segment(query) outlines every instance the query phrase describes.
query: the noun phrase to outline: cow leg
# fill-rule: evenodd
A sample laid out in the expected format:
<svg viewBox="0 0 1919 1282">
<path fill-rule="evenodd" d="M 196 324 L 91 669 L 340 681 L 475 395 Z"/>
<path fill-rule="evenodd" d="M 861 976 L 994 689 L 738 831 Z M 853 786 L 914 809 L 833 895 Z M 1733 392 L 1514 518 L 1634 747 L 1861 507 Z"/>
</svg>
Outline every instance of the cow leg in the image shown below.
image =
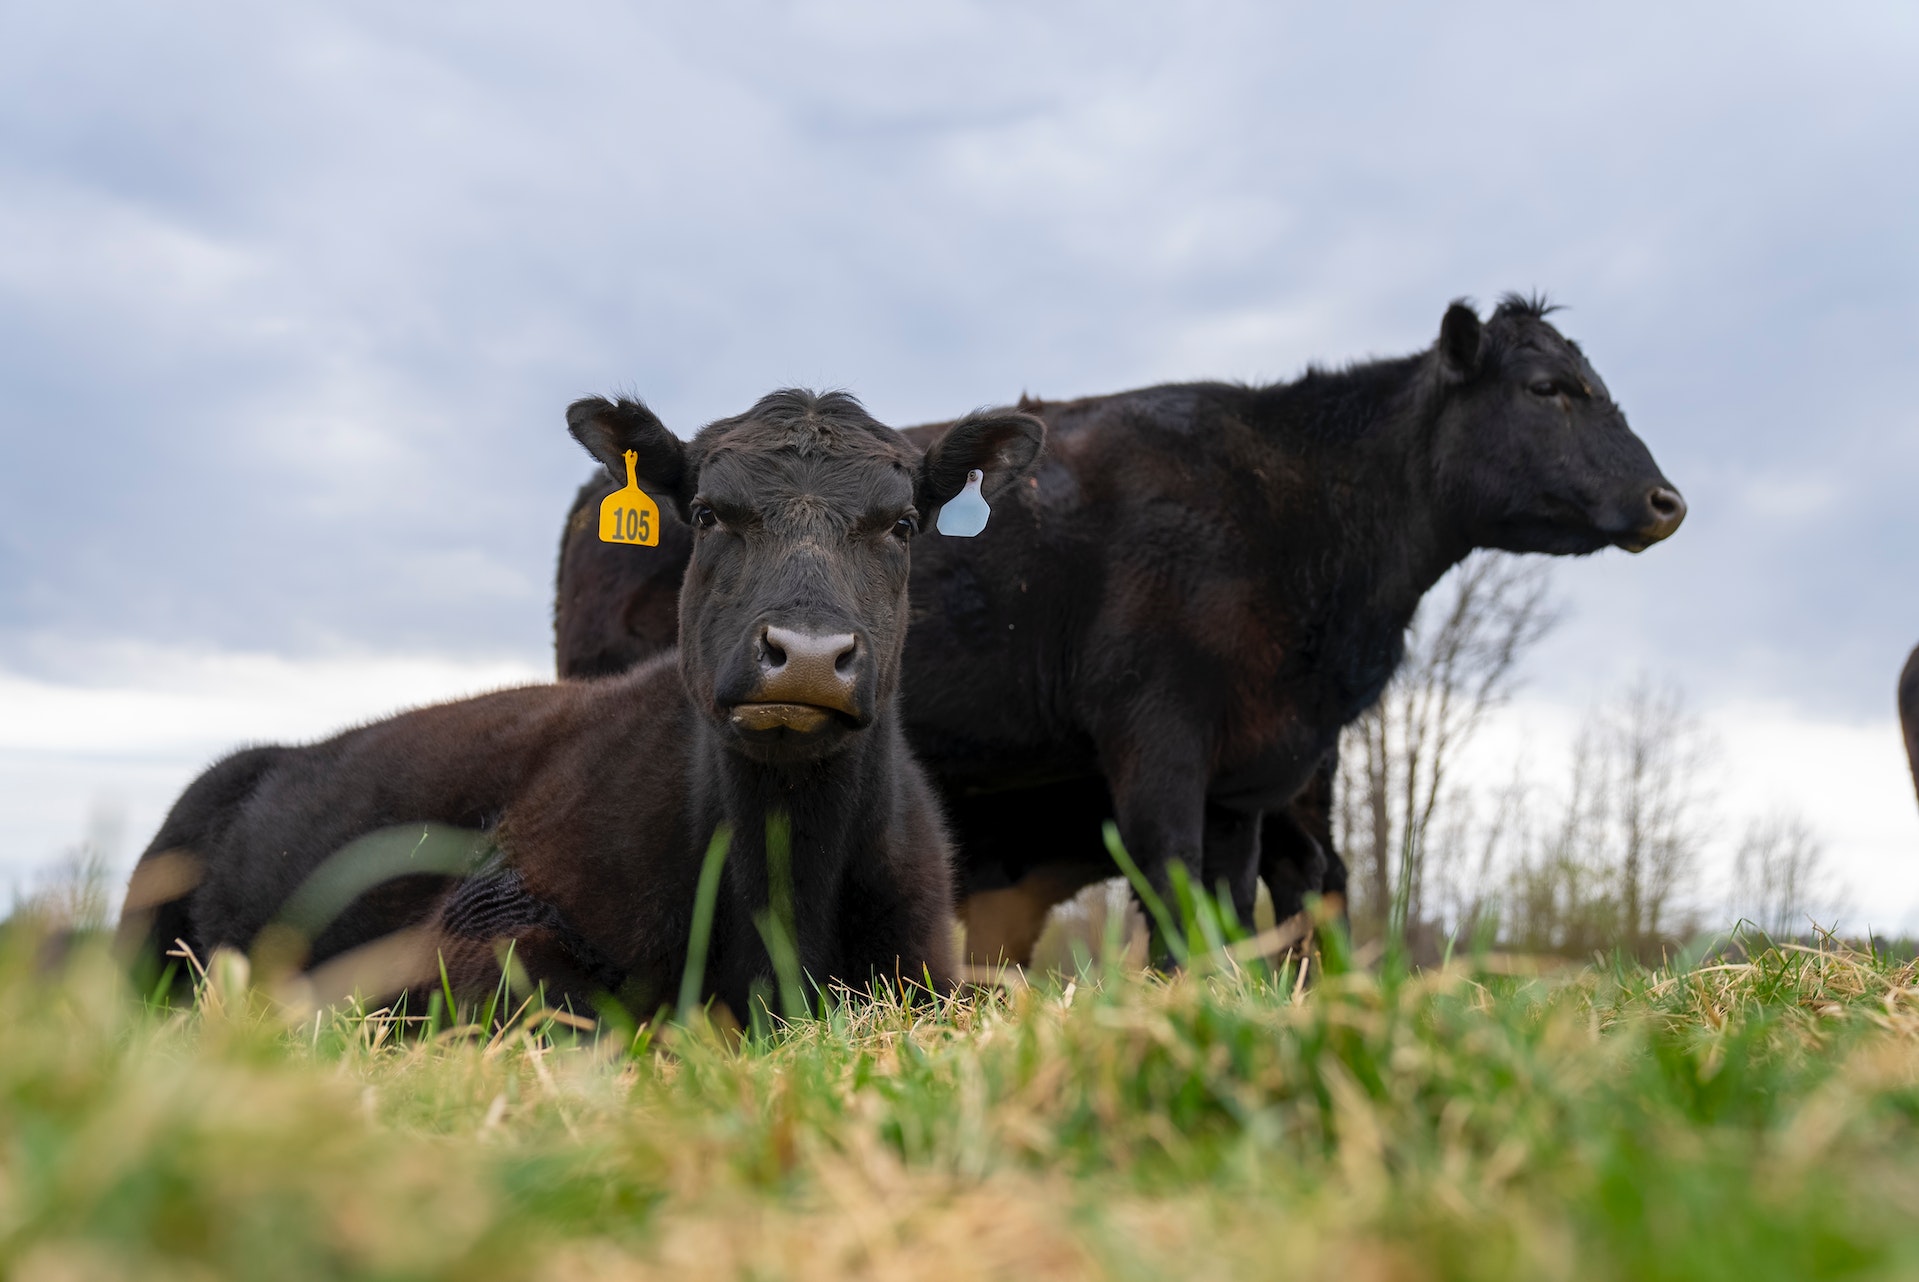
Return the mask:
<svg viewBox="0 0 1919 1282">
<path fill-rule="evenodd" d="M 1275 929 L 1280 932 L 1282 954 L 1293 954 L 1312 934 L 1312 923 L 1303 909 L 1306 894 L 1322 892 L 1327 868 L 1327 851 L 1302 823 L 1294 808 L 1267 813 L 1260 859 L 1260 876 L 1267 884 L 1272 903 Z"/>
<path fill-rule="evenodd" d="M 1321 892 L 1324 908 L 1349 929 L 1347 894 L 1348 872 L 1346 864 L 1336 850 L 1328 848 L 1326 852 L 1326 870 L 1322 882 Z"/>
<path fill-rule="evenodd" d="M 1170 871 L 1175 864 L 1182 866 L 1191 885 L 1203 885 L 1208 774 L 1203 751 L 1176 727 L 1160 725 L 1150 742 L 1123 744 L 1115 751 L 1102 750 L 1120 838 L 1148 884 L 1172 912 L 1178 909 Z M 1155 922 L 1155 963 L 1168 961 Z"/>
<path fill-rule="evenodd" d="M 571 951 L 563 931 L 541 925 L 520 926 L 514 935 L 488 939 L 429 932 L 427 938 L 428 975 L 409 983 L 404 990 L 410 1011 L 425 1012 L 444 983 L 437 972 L 442 970 L 459 1012 L 471 1019 L 500 988 L 504 964 L 509 958 L 525 982 L 534 983 L 544 1006 L 589 1018 L 597 1018 L 597 999 L 613 990 L 588 973 Z M 526 1007 L 533 995 L 514 981 L 505 1004 L 494 1011 L 496 1024 Z M 361 951 L 379 947 L 377 941 Z"/>
<path fill-rule="evenodd" d="M 1261 859 L 1261 875 L 1268 885 L 1277 924 L 1303 911 L 1305 894 L 1319 893 L 1326 909 L 1343 921 L 1346 913 L 1347 868 L 1335 848 L 1332 829 L 1338 759 L 1336 750 L 1327 752 L 1304 787 L 1284 811 L 1269 813 Z"/>
<path fill-rule="evenodd" d="M 1253 923 L 1260 868 L 1262 817 L 1260 812 L 1239 812 L 1209 803 L 1205 810 L 1204 851 L 1204 884 L 1208 892 L 1228 899 L 1240 925 L 1250 930 Z"/>
<path fill-rule="evenodd" d="M 1304 897 L 1311 892 L 1321 895 L 1321 912 L 1347 926 L 1347 867 L 1331 845 L 1329 832 L 1313 833 L 1304 820 L 1311 820 L 1310 811 L 1303 819 L 1298 806 L 1267 814 L 1260 859 L 1261 878 L 1266 882 L 1273 903 L 1275 926 L 1284 932 L 1290 950 L 1311 935 L 1314 923 L 1306 917 Z"/>
<path fill-rule="evenodd" d="M 546 1004 L 591 1016 L 598 995 L 620 991 L 623 973 L 580 934 L 554 905 L 528 891 L 517 869 L 504 867 L 466 878 L 448 894 L 437 915 L 436 932 L 440 959 L 457 1000 L 483 1000 L 499 983 L 502 959 L 510 953 L 533 982 L 544 987 Z"/>
<path fill-rule="evenodd" d="M 1328 864 L 1325 848 L 1301 823 L 1291 809 L 1268 812 L 1263 830 L 1258 872 L 1268 886 L 1276 925 L 1303 911 L 1305 894 L 1323 891 Z"/>
</svg>

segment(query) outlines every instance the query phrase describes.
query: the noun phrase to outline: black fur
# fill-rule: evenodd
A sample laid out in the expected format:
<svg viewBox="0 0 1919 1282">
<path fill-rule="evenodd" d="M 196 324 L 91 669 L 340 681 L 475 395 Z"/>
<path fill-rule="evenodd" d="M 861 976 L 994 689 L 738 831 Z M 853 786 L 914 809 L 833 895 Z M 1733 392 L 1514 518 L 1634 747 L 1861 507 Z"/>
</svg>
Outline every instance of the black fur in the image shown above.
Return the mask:
<svg viewBox="0 0 1919 1282">
<path fill-rule="evenodd" d="M 1375 701 L 1402 657 L 1404 630 L 1424 592 L 1475 546 L 1575 555 L 1614 545 L 1638 549 L 1674 530 L 1685 509 L 1581 352 L 1547 321 L 1545 301 L 1508 296 L 1488 320 L 1455 302 L 1428 351 L 1258 387 L 1210 383 L 1163 386 L 1063 403 L 1020 402 L 1049 425 L 1047 456 L 1034 482 L 1004 494 L 979 539 L 933 539 L 916 554 L 904 708 L 909 736 L 944 791 L 972 892 L 1014 884 L 1053 862 L 1109 873 L 1098 822 L 1115 814 L 1128 849 L 1159 886 L 1176 860 L 1249 912 L 1257 868 L 1285 914 L 1308 889 L 1343 894 L 1346 874 L 1327 838 L 1336 734 Z M 562 670 L 608 662 L 622 651 L 607 629 L 655 617 L 685 545 L 671 526 L 658 549 L 598 548 L 587 542 L 576 514 L 562 546 L 555 630 Z M 629 630 L 626 653 L 642 652 L 648 639 Z M 574 509 L 591 508 L 599 491 L 589 486 Z"/>
<path fill-rule="evenodd" d="M 497 981 L 503 942 L 552 995 L 584 1003 L 610 989 L 644 1013 L 678 991 L 700 858 L 718 827 L 732 829 L 705 988 L 744 1015 L 751 990 L 772 975 L 757 918 L 769 908 L 768 824 L 790 826 L 791 911 L 801 970 L 814 981 L 953 980 L 951 852 L 930 787 L 908 752 L 897 715 L 899 661 L 907 624 L 908 545 L 917 497 L 960 461 L 1016 479 L 1031 465 L 1043 428 L 1023 414 L 982 415 L 956 426 L 927 456 L 845 396 L 785 392 L 680 443 L 638 402 L 581 401 L 568 411 L 569 428 L 610 468 L 630 448 L 641 457 L 640 481 L 667 510 L 718 513 L 696 541 L 679 598 L 684 648 L 616 678 L 515 689 L 406 713 L 307 747 L 251 749 L 213 767 L 185 792 L 141 861 L 144 870 L 166 857 L 196 861 L 198 886 L 160 903 L 130 928 L 156 950 L 181 938 L 204 957 L 212 947 L 253 947 L 270 924 L 290 925 L 293 896 L 338 852 L 394 837 L 396 880 L 372 889 L 311 939 L 303 963 L 315 966 L 403 925 L 426 925 L 429 964 L 390 978 L 389 989 L 436 987 L 441 957 L 459 996 L 487 992 Z M 820 708 L 767 653 L 780 628 L 845 635 L 848 642 Z M 497 858 L 484 865 L 416 858 L 437 824 L 482 830 Z M 798 710 L 799 720 L 767 726 L 740 716 L 764 708 Z"/>
<path fill-rule="evenodd" d="M 1915 647 L 1902 672 L 1898 692 L 1898 707 L 1911 770 L 1914 780 L 1915 792 L 1919 794 L 1919 647 Z"/>
</svg>

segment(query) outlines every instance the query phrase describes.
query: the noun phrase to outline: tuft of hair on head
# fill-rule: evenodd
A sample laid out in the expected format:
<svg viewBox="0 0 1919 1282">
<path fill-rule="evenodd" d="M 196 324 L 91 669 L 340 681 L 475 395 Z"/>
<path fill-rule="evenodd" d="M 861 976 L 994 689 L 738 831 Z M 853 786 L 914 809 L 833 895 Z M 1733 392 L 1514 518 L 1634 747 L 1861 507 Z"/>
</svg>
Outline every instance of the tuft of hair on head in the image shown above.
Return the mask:
<svg viewBox="0 0 1919 1282">
<path fill-rule="evenodd" d="M 782 425 L 841 419 L 870 418 L 858 399 L 850 393 L 837 389 L 819 392 L 803 388 L 783 388 L 764 395 L 742 416 Z"/>
<path fill-rule="evenodd" d="M 1495 316 L 1501 318 L 1525 318 L 1541 320 L 1562 309 L 1560 305 L 1553 303 L 1543 291 L 1536 290 L 1526 294 L 1510 291 L 1501 295 Z"/>
<path fill-rule="evenodd" d="M 766 394 L 743 414 L 711 424 L 709 428 L 723 430 L 751 423 L 776 428 L 804 453 L 838 438 L 865 436 L 888 442 L 896 438 L 894 431 L 875 419 L 853 394 L 840 390 L 818 392 L 802 388 L 785 388 Z"/>
</svg>

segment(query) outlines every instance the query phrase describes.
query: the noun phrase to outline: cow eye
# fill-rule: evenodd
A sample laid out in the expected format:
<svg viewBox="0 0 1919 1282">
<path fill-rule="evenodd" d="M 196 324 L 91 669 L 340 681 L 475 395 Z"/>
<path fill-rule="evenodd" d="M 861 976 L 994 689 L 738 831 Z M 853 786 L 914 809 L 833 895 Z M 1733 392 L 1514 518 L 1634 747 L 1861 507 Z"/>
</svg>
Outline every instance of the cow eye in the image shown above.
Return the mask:
<svg viewBox="0 0 1919 1282">
<path fill-rule="evenodd" d="M 915 517 L 907 515 L 899 518 L 894 524 L 891 532 L 893 536 L 903 541 L 908 540 L 919 531 L 919 522 Z"/>
<path fill-rule="evenodd" d="M 1544 398 L 1556 397 L 1559 393 L 1559 388 L 1554 381 L 1546 379 L 1533 382 L 1529 389 L 1532 394 Z"/>
<path fill-rule="evenodd" d="M 718 523 L 718 516 L 711 507 L 701 502 L 695 502 L 690 505 L 690 516 L 692 524 L 698 529 L 704 530 L 714 528 Z"/>
</svg>

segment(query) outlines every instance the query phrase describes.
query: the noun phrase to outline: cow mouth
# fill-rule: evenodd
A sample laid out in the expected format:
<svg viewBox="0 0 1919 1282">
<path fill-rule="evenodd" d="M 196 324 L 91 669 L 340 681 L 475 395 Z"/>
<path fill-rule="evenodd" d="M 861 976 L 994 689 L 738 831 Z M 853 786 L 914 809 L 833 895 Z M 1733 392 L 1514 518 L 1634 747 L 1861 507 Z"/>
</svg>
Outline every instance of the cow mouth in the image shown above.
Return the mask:
<svg viewBox="0 0 1919 1282">
<path fill-rule="evenodd" d="M 779 702 L 740 703 L 729 709 L 729 720 L 736 729 L 759 733 L 787 731 L 799 734 L 814 734 L 837 722 L 845 721 L 844 714 L 832 709 L 805 703 Z"/>
<path fill-rule="evenodd" d="M 1687 505 L 1678 491 L 1664 484 L 1652 488 L 1644 500 L 1650 519 L 1628 535 L 1616 540 L 1618 546 L 1631 553 L 1639 553 L 1671 536 L 1683 522 L 1687 513 Z"/>
<path fill-rule="evenodd" d="M 1613 538 L 1613 545 L 1629 553 L 1638 554 L 1669 537 L 1677 527 L 1678 521 L 1661 522 L 1649 527 L 1645 527 Z"/>
</svg>

